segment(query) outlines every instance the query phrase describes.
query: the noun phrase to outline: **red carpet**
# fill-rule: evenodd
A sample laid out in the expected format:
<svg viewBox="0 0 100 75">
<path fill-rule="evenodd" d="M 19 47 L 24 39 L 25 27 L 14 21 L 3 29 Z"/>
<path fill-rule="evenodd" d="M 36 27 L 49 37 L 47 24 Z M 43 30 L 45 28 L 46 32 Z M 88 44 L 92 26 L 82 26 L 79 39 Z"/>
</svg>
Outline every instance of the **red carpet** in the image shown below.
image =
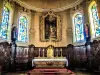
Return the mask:
<svg viewBox="0 0 100 75">
<path fill-rule="evenodd" d="M 28 75 L 56 75 L 54 74 L 59 75 L 75 75 L 74 72 L 71 71 L 67 69 L 63 68 L 64 69 L 34 69 L 28 72 Z"/>
</svg>

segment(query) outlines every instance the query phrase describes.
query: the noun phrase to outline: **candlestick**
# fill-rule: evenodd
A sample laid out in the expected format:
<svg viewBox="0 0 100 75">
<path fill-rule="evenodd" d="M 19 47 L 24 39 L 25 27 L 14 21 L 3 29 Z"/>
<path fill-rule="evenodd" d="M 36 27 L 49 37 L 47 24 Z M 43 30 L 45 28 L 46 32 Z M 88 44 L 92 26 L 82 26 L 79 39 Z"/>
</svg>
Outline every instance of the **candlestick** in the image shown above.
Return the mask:
<svg viewBox="0 0 100 75">
<path fill-rule="evenodd" d="M 62 56 L 62 48 L 60 49 L 61 53 L 61 58 Z"/>
<path fill-rule="evenodd" d="M 43 58 L 44 56 L 44 48 L 43 50 Z"/>
<path fill-rule="evenodd" d="M 39 49 L 39 58 L 40 56 L 40 47 Z"/>
<path fill-rule="evenodd" d="M 56 53 L 57 53 L 56 57 L 58 57 L 58 49 L 56 49 Z"/>
</svg>

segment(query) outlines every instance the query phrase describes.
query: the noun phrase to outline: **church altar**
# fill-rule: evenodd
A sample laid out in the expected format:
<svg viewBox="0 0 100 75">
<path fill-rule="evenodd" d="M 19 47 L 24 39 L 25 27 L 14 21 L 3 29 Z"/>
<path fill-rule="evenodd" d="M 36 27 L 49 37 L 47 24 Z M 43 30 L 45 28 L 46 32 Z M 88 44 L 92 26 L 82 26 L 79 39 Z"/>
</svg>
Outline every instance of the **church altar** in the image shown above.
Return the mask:
<svg viewBox="0 0 100 75">
<path fill-rule="evenodd" d="M 54 68 L 59 67 L 61 68 L 62 67 L 67 67 L 68 65 L 68 61 L 65 56 L 64 58 L 62 55 L 62 48 L 61 51 L 61 55 L 62 56 L 58 57 L 58 49 L 57 52 L 57 56 L 54 57 L 54 47 L 51 45 L 50 44 L 47 48 L 47 57 L 44 57 L 44 50 L 43 53 L 43 57 L 40 57 L 40 50 L 39 53 L 39 57 L 35 57 L 32 61 L 32 67 L 41 67 L 48 68 L 53 67 L 51 68 L 56 67 Z"/>
<path fill-rule="evenodd" d="M 47 68 L 52 67 L 68 67 L 68 60 L 64 57 L 57 57 L 51 58 L 43 57 L 45 58 L 41 57 L 36 57 L 36 58 L 32 60 L 32 67 L 47 67 L 45 68 L 49 67 Z"/>
</svg>

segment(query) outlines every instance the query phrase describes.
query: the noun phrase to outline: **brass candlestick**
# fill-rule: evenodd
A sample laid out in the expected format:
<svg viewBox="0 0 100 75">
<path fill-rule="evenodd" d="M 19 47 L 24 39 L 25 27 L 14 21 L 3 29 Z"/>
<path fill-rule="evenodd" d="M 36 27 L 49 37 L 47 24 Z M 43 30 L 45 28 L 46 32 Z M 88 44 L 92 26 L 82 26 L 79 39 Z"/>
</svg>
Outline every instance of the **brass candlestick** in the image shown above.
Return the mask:
<svg viewBox="0 0 100 75">
<path fill-rule="evenodd" d="M 60 49 L 61 53 L 61 58 L 62 56 L 62 48 Z"/>
</svg>

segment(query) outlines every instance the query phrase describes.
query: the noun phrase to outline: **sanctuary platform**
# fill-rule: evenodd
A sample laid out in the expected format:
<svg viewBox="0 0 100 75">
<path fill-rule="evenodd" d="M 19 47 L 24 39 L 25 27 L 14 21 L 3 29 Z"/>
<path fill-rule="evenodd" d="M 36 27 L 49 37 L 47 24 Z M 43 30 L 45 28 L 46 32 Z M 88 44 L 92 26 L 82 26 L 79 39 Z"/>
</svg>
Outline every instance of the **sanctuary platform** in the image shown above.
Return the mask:
<svg viewBox="0 0 100 75">
<path fill-rule="evenodd" d="M 64 68 L 62 69 L 54 69 L 50 68 L 52 69 L 48 69 L 44 68 L 46 69 L 34 69 L 28 72 L 27 74 L 30 75 L 75 75 L 75 73 L 69 70 Z"/>
</svg>

